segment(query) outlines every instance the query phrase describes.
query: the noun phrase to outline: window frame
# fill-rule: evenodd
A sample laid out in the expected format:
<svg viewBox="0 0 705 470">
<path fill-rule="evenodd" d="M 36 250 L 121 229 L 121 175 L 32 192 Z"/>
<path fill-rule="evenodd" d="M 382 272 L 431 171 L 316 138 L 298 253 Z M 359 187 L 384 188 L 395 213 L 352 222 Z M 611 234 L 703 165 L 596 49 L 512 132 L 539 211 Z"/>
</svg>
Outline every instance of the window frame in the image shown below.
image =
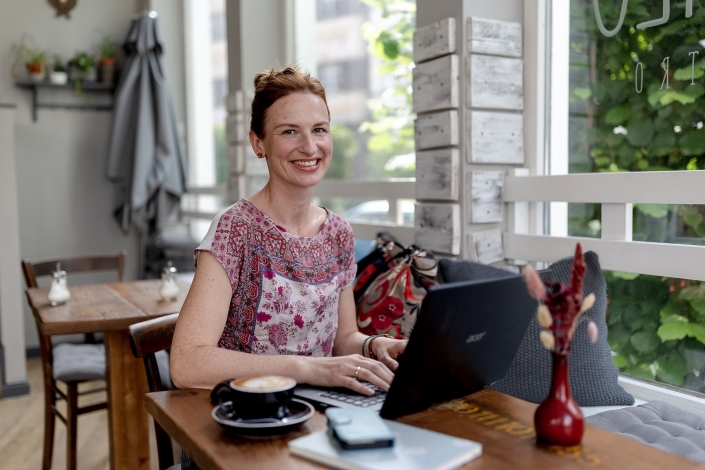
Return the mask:
<svg viewBox="0 0 705 470">
<path fill-rule="evenodd" d="M 608 174 L 602 173 L 568 174 L 567 119 L 551 119 L 551 115 L 568 109 L 568 61 L 560 50 L 558 40 L 569 31 L 569 2 L 546 0 L 526 0 L 524 16 L 525 65 L 524 73 L 525 95 L 524 116 L 528 171 L 515 171 L 504 180 L 504 201 L 507 205 L 507 229 L 503 238 L 505 257 L 511 259 L 550 262 L 571 254 L 577 241 L 587 250 L 594 250 L 600 255 L 602 268 L 705 281 L 705 270 L 695 267 L 705 265 L 705 247 L 632 241 L 631 207 L 634 202 L 669 204 L 703 204 L 697 196 L 705 185 L 705 170 Z M 619 383 L 636 398 L 646 400 L 660 399 L 705 417 L 705 395 L 654 381 L 643 381 L 620 373 Z M 567 202 L 602 203 L 602 239 L 567 236 Z"/>
</svg>

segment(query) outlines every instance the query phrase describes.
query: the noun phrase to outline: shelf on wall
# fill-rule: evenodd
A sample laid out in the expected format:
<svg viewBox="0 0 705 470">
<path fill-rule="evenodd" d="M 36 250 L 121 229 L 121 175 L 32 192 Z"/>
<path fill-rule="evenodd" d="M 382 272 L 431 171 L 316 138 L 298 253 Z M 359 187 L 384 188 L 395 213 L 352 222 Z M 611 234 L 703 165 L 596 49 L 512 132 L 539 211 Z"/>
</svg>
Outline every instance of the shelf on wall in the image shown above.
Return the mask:
<svg viewBox="0 0 705 470">
<path fill-rule="evenodd" d="M 55 84 L 48 81 L 40 81 L 22 80 L 15 83 L 17 87 L 31 90 L 32 94 L 32 118 L 35 123 L 37 120 L 37 111 L 39 108 L 52 109 L 69 109 L 82 110 L 105 111 L 112 111 L 114 105 L 98 104 L 66 104 L 44 103 L 38 101 L 38 89 L 71 90 L 75 90 L 75 85 L 73 81 L 66 84 Z M 112 95 L 115 90 L 115 85 L 91 81 L 83 81 L 81 84 L 81 91 L 87 93 L 108 93 Z"/>
</svg>

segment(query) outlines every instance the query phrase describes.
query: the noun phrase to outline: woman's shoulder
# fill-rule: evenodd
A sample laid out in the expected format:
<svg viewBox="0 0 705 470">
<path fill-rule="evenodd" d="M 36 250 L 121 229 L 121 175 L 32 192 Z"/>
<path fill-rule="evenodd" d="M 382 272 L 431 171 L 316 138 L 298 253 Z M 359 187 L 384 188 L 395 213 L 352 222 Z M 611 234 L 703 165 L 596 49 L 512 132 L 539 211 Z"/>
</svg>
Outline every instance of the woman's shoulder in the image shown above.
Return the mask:
<svg viewBox="0 0 705 470">
<path fill-rule="evenodd" d="M 329 227 L 331 233 L 343 233 L 350 234 L 352 237 L 353 232 L 352 228 L 349 222 L 341 216 L 335 213 L 329 209 L 326 209 L 328 213 L 328 217 L 326 222 L 326 226 Z"/>
<path fill-rule="evenodd" d="M 246 199 L 240 199 L 237 202 L 226 208 L 216 215 L 212 224 L 223 228 L 227 228 L 239 225 L 248 224 L 259 224 L 262 220 L 261 213 L 257 210 L 255 206 Z"/>
<path fill-rule="evenodd" d="M 245 199 L 241 199 L 234 204 L 224 209 L 215 216 L 211 223 L 210 227 L 198 249 L 206 249 L 211 246 L 214 242 L 232 238 L 229 234 L 234 231 L 241 232 L 246 232 L 241 228 L 256 222 L 256 216 L 253 211 L 251 205 Z"/>
</svg>

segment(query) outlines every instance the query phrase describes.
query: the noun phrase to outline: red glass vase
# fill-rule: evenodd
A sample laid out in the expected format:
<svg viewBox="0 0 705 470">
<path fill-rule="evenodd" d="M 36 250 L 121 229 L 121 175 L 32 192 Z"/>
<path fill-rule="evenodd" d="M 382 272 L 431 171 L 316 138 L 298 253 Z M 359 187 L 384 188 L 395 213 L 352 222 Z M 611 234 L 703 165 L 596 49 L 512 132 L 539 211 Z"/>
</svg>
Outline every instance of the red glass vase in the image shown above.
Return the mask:
<svg viewBox="0 0 705 470">
<path fill-rule="evenodd" d="M 569 379 L 567 354 L 552 352 L 553 359 L 552 380 L 549 395 L 537 408 L 534 418 L 534 423 L 537 436 L 539 442 L 547 443 L 564 446 L 572 446 L 580 444 L 584 431 L 584 417 L 580 408 L 571 396 Z"/>
</svg>

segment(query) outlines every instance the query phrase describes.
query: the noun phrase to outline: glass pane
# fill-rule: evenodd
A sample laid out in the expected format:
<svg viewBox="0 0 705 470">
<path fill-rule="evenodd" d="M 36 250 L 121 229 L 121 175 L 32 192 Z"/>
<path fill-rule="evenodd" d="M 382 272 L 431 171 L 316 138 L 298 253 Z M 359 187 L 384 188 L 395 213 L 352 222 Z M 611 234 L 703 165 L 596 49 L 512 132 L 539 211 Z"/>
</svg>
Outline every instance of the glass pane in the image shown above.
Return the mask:
<svg viewBox="0 0 705 470">
<path fill-rule="evenodd" d="M 376 179 L 394 177 L 413 177 L 415 173 L 413 118 L 411 103 L 412 36 L 415 25 L 415 0 L 316 0 L 316 51 L 317 75 L 325 87 L 332 119 L 332 130 L 335 137 L 333 162 L 326 176 L 332 179 Z"/>
<path fill-rule="evenodd" d="M 593 0 L 571 0 L 570 35 L 569 172 L 665 171 L 705 169 L 705 100 L 705 52 L 705 1 L 692 0 L 692 13 L 686 11 L 687 2 L 671 2 L 668 18 L 662 18 L 664 0 L 629 0 L 624 18 L 620 24 L 621 1 L 599 1 L 599 22 Z M 609 341 L 616 355 L 613 362 L 625 373 L 699 391 L 705 391 L 705 283 L 617 272 L 605 272 L 610 302 L 608 307 Z M 705 245 L 705 206 L 634 204 L 633 240 Z M 600 237 L 600 204 L 569 204 L 569 235 Z"/>
</svg>

